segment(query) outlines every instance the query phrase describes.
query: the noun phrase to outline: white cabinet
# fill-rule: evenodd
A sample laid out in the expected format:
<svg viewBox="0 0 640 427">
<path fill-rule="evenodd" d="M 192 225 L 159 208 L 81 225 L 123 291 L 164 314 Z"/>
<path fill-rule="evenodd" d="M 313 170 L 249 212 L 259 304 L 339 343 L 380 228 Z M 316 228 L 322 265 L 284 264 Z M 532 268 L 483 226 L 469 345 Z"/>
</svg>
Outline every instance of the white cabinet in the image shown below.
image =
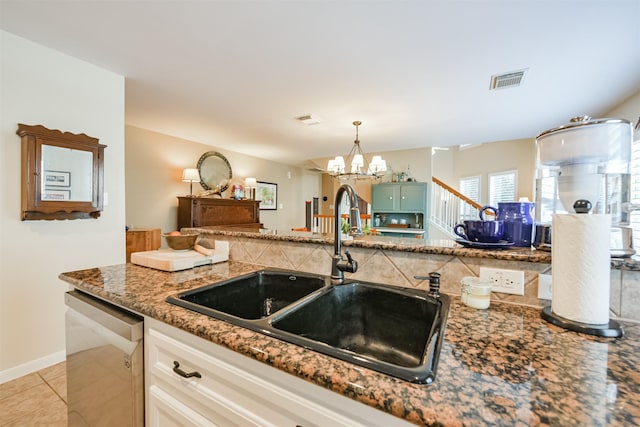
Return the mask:
<svg viewBox="0 0 640 427">
<path fill-rule="evenodd" d="M 145 319 L 145 331 L 147 418 L 147 426 L 292 426 L 408 426 L 405 421 L 335 393 L 183 331 L 152 319 Z M 186 378 L 173 371 L 175 361 L 179 364 L 179 369 L 186 373 L 199 373 L 200 377 Z"/>
</svg>

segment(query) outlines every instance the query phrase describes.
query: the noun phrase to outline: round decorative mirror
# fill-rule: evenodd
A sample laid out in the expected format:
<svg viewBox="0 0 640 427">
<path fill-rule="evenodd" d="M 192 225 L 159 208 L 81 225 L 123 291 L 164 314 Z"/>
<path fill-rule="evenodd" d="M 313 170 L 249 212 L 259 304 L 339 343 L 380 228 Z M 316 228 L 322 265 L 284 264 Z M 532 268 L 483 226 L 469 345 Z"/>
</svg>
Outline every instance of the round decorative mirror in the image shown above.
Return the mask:
<svg viewBox="0 0 640 427">
<path fill-rule="evenodd" d="M 210 151 L 203 154 L 198 161 L 197 166 L 200 176 L 200 183 L 205 190 L 213 190 L 220 193 L 224 192 L 228 187 L 232 177 L 232 172 L 230 164 L 226 157 L 219 153 L 214 151 Z"/>
</svg>

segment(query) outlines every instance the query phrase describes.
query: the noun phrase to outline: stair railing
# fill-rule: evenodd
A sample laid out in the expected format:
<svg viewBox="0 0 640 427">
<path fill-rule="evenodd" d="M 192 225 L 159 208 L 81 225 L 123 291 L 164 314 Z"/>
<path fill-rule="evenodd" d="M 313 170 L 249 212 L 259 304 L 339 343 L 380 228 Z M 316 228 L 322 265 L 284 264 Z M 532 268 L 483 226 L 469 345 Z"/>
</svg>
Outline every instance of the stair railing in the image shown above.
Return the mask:
<svg viewBox="0 0 640 427">
<path fill-rule="evenodd" d="M 321 233 L 334 233 L 334 214 L 313 214 L 313 223 L 317 228 L 316 232 Z M 360 214 L 361 224 L 363 227 L 368 226 L 370 227 L 371 214 Z M 342 214 L 341 217 L 348 220 L 348 214 Z"/>
<path fill-rule="evenodd" d="M 453 228 L 456 224 L 466 220 L 477 219 L 482 206 L 453 188 L 436 178 L 432 176 L 432 197 L 431 222 L 450 234 L 454 238 Z"/>
</svg>

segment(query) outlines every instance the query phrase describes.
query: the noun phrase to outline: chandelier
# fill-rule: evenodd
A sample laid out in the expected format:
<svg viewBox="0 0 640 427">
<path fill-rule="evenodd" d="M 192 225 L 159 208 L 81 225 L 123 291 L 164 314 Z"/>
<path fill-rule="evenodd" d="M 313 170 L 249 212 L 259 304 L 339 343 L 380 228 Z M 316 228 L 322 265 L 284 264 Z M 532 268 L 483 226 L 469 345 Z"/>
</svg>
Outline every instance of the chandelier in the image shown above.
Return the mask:
<svg viewBox="0 0 640 427">
<path fill-rule="evenodd" d="M 356 136 L 354 144 L 346 158 L 346 162 L 344 156 L 337 156 L 333 159 L 328 161 L 327 172 L 334 177 L 349 179 L 364 179 L 362 178 L 376 179 L 380 178 L 387 170 L 386 162 L 381 156 L 377 155 L 373 156 L 372 160 L 366 168 L 366 159 L 362 151 L 358 137 L 358 128 L 362 123 L 359 121 L 354 121 L 353 124 L 356 128 Z M 346 165 L 350 165 L 349 171 L 346 170 Z"/>
</svg>

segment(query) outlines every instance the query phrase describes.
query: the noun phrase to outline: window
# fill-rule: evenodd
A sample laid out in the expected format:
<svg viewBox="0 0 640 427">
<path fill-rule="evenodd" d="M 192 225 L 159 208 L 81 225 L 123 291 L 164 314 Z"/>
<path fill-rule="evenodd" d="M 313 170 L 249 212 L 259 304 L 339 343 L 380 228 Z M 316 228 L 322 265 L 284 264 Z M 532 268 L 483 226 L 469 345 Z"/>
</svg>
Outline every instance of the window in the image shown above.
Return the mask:
<svg viewBox="0 0 640 427">
<path fill-rule="evenodd" d="M 510 202 L 516 200 L 517 186 L 517 171 L 509 171 L 505 172 L 502 172 L 489 175 L 489 205 L 497 207 L 498 202 Z"/>
<path fill-rule="evenodd" d="M 460 179 L 459 187 L 462 194 L 477 203 L 480 203 L 480 176 L 473 176 Z M 477 210 L 467 203 L 460 201 L 460 205 L 459 212 L 460 220 L 477 219 Z"/>
<path fill-rule="evenodd" d="M 463 178 L 460 181 L 460 192 L 467 197 L 475 202 L 479 203 L 480 197 L 480 177 L 478 176 Z"/>
</svg>

